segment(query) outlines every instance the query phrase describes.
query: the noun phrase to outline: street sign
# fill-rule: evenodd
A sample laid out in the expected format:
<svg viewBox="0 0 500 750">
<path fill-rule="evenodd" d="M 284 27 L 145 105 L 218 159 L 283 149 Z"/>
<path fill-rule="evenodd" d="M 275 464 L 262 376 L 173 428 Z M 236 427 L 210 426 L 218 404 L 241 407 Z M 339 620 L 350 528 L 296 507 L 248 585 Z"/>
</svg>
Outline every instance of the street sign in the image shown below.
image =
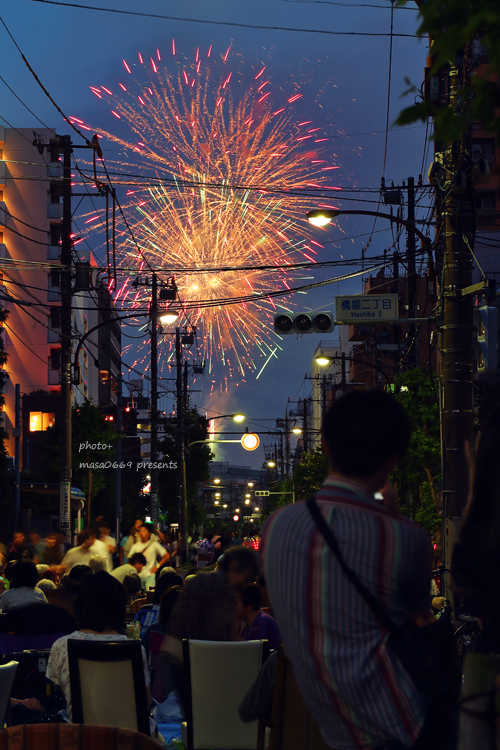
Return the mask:
<svg viewBox="0 0 500 750">
<path fill-rule="evenodd" d="M 156 493 L 151 494 L 151 514 L 153 523 L 156 525 L 158 521 L 158 497 Z"/>
<path fill-rule="evenodd" d="M 260 439 L 258 435 L 253 433 L 245 433 L 241 439 L 241 444 L 243 448 L 247 450 L 252 451 L 257 449 L 260 443 Z"/>
<path fill-rule="evenodd" d="M 266 497 L 270 495 L 270 492 L 268 491 L 255 491 L 254 495 L 257 497 L 262 496 L 260 497 L 266 496 Z"/>
<path fill-rule="evenodd" d="M 336 322 L 342 324 L 353 324 L 367 322 L 375 323 L 385 321 L 391 321 L 399 318 L 398 301 L 398 295 L 394 294 L 374 295 L 370 294 L 368 295 L 345 295 L 336 297 Z"/>
<path fill-rule="evenodd" d="M 70 530 L 70 497 L 71 493 L 70 488 L 70 482 L 60 482 L 60 530 Z"/>
</svg>

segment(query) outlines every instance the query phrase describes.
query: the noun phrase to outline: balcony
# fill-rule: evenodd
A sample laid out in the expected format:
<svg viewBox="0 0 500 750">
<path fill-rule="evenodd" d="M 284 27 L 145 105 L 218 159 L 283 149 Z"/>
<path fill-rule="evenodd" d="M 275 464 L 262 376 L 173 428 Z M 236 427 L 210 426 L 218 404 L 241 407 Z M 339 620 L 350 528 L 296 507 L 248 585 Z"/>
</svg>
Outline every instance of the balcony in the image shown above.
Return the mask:
<svg viewBox="0 0 500 750">
<path fill-rule="evenodd" d="M 0 161 L 0 185 L 5 186 L 5 182 L 7 177 L 9 173 L 7 164 L 3 161 Z"/>
<path fill-rule="evenodd" d="M 61 336 L 60 329 L 48 329 L 47 332 L 47 342 L 50 343 L 60 343 Z"/>
<path fill-rule="evenodd" d="M 0 226 L 5 226 L 6 224 L 6 206 L 5 201 L 0 201 Z"/>
<path fill-rule="evenodd" d="M 49 219 L 57 219 L 62 220 L 63 216 L 63 207 L 62 203 L 48 203 L 48 211 L 47 215 Z"/>
</svg>

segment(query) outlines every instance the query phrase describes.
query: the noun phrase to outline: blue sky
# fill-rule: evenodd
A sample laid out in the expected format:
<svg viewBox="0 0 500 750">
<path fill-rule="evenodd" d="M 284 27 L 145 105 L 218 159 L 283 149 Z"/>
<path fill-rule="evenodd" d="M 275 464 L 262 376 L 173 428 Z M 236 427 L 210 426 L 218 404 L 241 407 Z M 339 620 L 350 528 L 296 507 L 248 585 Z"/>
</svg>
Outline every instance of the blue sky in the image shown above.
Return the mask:
<svg viewBox="0 0 500 750">
<path fill-rule="evenodd" d="M 37 74 L 64 111 L 105 128 L 112 127 L 111 117 L 89 91 L 89 86 L 118 80 L 122 58 L 135 59 L 138 51 L 168 50 L 174 37 L 177 48 L 190 57 L 198 46 L 225 50 L 229 44 L 251 62 L 267 64 L 275 84 L 301 75 L 316 100 L 315 118 L 334 136 L 327 147 L 343 166 L 336 174 L 343 187 L 378 188 L 382 174 L 385 134 L 354 135 L 384 130 L 386 120 L 389 54 L 389 37 L 346 36 L 243 28 L 143 18 L 49 5 L 24 0 L 2 5 L 2 17 Z M 186 0 L 182 4 L 145 0 L 140 5 L 130 0 L 94 1 L 93 5 L 197 19 L 307 29 L 388 34 L 390 27 L 390 1 L 370 0 L 366 3 L 290 2 L 283 0 L 255 0 L 248 4 L 237 0 Z M 310 389 L 303 375 L 310 371 L 312 355 L 320 337 L 312 334 L 299 340 L 292 336 L 284 337 L 282 354 L 271 361 L 257 381 L 251 374 L 244 382 L 229 381 L 228 389 L 210 396 L 209 377 L 193 386 L 203 391 L 193 394 L 193 402 L 218 414 L 241 411 L 252 419 L 283 416 L 288 397 L 308 396 Z M 39 118 L 64 135 L 69 129 L 30 74 L 4 29 L 0 26 L 1 75 Z M 416 39 L 395 37 L 393 43 L 390 124 L 411 97 L 401 101 L 401 93 L 406 89 L 405 76 L 420 87 L 427 52 L 425 42 Z M 417 178 L 422 169 L 425 130 L 424 126 L 389 133 L 385 177 L 398 183 L 411 175 Z M 312 292 L 299 301 L 312 308 L 334 309 L 334 295 L 360 292 L 361 277 Z M 0 81 L 2 96 L 1 114 L 16 127 L 41 127 Z M 394 9 L 394 33 L 415 34 L 418 16 L 410 3 L 407 9 Z M 333 245 L 323 259 L 360 256 L 364 237 Z M 264 457 L 260 450 L 251 455 L 232 445 L 224 450 L 224 458 L 238 464 L 260 465 Z M 345 217 L 340 222 L 343 235 L 357 235 L 371 230 L 373 220 Z M 387 231 L 374 233 L 367 255 L 378 254 L 392 244 L 392 234 L 382 221 L 376 227 Z M 343 208 L 374 208 L 376 204 L 363 202 L 361 192 L 359 205 L 346 200 Z M 341 239 L 342 233 L 332 227 L 330 240 Z M 225 373 L 220 367 L 215 373 L 216 381 L 223 382 Z M 170 412 L 172 399 L 164 398 L 162 408 Z M 326 272 L 314 274 L 318 279 L 329 277 Z M 349 137 L 337 137 L 339 132 L 354 134 Z"/>
</svg>

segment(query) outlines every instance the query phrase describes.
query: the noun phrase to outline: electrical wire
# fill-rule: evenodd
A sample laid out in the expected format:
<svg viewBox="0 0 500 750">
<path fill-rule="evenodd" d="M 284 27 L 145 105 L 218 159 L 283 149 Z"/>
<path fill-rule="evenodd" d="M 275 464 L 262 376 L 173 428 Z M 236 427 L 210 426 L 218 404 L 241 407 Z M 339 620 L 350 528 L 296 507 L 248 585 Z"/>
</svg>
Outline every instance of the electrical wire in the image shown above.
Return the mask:
<svg viewBox="0 0 500 750">
<path fill-rule="evenodd" d="M 9 90 L 16 98 L 35 119 L 45 128 L 56 134 L 55 130 L 46 125 L 25 103 L 11 87 L 5 80 L 1 75 L 0 79 Z"/>
<path fill-rule="evenodd" d="M 309 33 L 325 35 L 342 36 L 356 36 L 385 37 L 389 34 L 374 32 L 358 32 L 336 31 L 317 29 L 301 29 L 290 27 L 274 26 L 270 26 L 224 21 L 220 21 L 167 16 L 166 15 L 146 13 L 137 11 L 128 11 L 120 9 L 114 9 L 98 7 L 81 4 L 69 3 L 58 0 L 31 0 L 29 1 L 84 10 L 89 10 L 107 13 L 113 13 L 138 17 L 142 17 L 163 20 L 174 21 L 212 25 L 275 31 L 283 31 L 301 33 Z M 393 36 L 411 38 L 421 38 L 416 34 L 396 34 Z"/>
</svg>

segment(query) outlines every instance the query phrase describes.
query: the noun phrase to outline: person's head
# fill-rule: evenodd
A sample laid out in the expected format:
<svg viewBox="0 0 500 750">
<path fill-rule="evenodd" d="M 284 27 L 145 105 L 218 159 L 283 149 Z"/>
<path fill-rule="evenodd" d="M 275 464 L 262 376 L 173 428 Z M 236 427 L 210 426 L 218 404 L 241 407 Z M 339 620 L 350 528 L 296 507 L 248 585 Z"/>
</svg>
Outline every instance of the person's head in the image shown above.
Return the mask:
<svg viewBox="0 0 500 750">
<path fill-rule="evenodd" d="M 261 607 L 261 595 L 260 590 L 257 584 L 253 583 L 242 588 L 238 591 L 237 596 L 236 614 L 237 618 L 247 622 L 252 613 L 259 612 Z"/>
<path fill-rule="evenodd" d="M 166 590 L 162 595 L 160 603 L 160 608 L 158 616 L 158 621 L 165 624 L 168 623 L 171 613 L 179 597 L 183 592 L 182 586 L 176 585 Z"/>
<path fill-rule="evenodd" d="M 165 566 L 161 568 L 160 572 L 158 577 L 162 577 L 168 573 L 174 573 L 175 575 L 175 569 L 171 566 L 169 566 L 165 565 Z"/>
<path fill-rule="evenodd" d="M 83 564 L 76 565 L 69 571 L 68 576 L 71 580 L 80 583 L 87 576 L 92 574 L 92 571 L 89 565 Z"/>
<path fill-rule="evenodd" d="M 92 572 L 95 573 L 100 570 L 106 570 L 107 566 L 106 560 L 102 556 L 94 555 L 88 560 L 88 564 Z"/>
<path fill-rule="evenodd" d="M 18 561 L 13 569 L 10 581 L 10 589 L 23 587 L 32 588 L 36 586 L 38 579 L 36 565 L 31 561 Z"/>
<path fill-rule="evenodd" d="M 56 532 L 56 536 L 57 542 L 59 545 L 63 545 L 67 543 L 67 536 L 65 531 L 64 530 L 60 530 Z"/>
<path fill-rule="evenodd" d="M 58 569 L 56 568 L 51 568 L 49 567 L 45 572 L 43 578 L 46 580 L 50 580 L 56 584 L 56 585 L 59 583 L 60 579 L 60 574 Z"/>
<path fill-rule="evenodd" d="M 139 531 L 140 527 L 144 524 L 144 519 L 141 517 L 137 517 L 134 521 L 134 529 L 135 531 Z"/>
<path fill-rule="evenodd" d="M 57 588 L 55 583 L 53 581 L 46 578 L 44 578 L 37 582 L 37 587 L 43 591 L 51 590 L 55 590 Z"/>
<path fill-rule="evenodd" d="M 139 593 L 141 590 L 142 583 L 138 573 L 130 573 L 125 576 L 123 581 L 123 585 L 128 601 L 134 595 Z"/>
<path fill-rule="evenodd" d="M 129 558 L 128 563 L 137 570 L 137 573 L 140 573 L 147 562 L 145 556 L 141 553 L 135 553 Z"/>
<path fill-rule="evenodd" d="M 46 535 L 45 540 L 46 546 L 51 548 L 55 546 L 57 542 L 57 537 L 55 532 L 50 532 Z"/>
<path fill-rule="evenodd" d="M 78 544 L 85 549 L 89 549 L 95 543 L 97 534 L 96 530 L 92 528 L 88 527 L 80 531 L 78 535 Z"/>
<path fill-rule="evenodd" d="M 388 473 L 394 469 L 398 461 L 406 451 L 410 440 L 411 428 L 404 409 L 393 395 L 377 390 L 350 392 L 335 401 L 325 415 L 322 426 L 322 437 L 324 450 L 328 456 L 331 470 L 349 478 L 371 480 L 373 484 L 372 490 L 376 491 L 386 484 Z"/>
<path fill-rule="evenodd" d="M 257 555 L 253 549 L 242 546 L 235 546 L 228 549 L 217 564 L 217 570 L 222 572 L 230 586 L 244 586 L 254 581 L 258 573 Z"/>
<path fill-rule="evenodd" d="M 47 570 L 48 572 L 49 566 L 45 564 L 44 564 L 37 564 L 36 566 L 38 579 L 41 580 L 45 578 L 45 574 Z"/>
<path fill-rule="evenodd" d="M 173 586 L 178 586 L 183 587 L 183 581 L 181 576 L 175 573 L 168 573 L 163 576 L 159 578 L 156 584 L 153 597 L 153 604 L 159 604 L 163 593 Z"/>
<path fill-rule="evenodd" d="M 40 542 L 41 536 L 38 530 L 34 529 L 30 531 L 29 536 L 30 543 L 34 544 L 38 544 Z"/>
<path fill-rule="evenodd" d="M 22 549 L 21 556 L 21 560 L 25 562 L 29 561 L 33 562 L 34 558 L 34 556 L 32 552 L 29 548 L 26 547 Z"/>
<path fill-rule="evenodd" d="M 110 535 L 111 528 L 108 522 L 104 520 L 101 520 L 98 525 L 98 530 L 101 537 Z"/>
<path fill-rule="evenodd" d="M 139 527 L 138 533 L 141 542 L 145 543 L 150 540 L 151 535 L 151 531 L 150 529 L 147 525 L 143 524 Z"/>
<path fill-rule="evenodd" d="M 235 610 L 235 590 L 228 585 L 224 578 L 216 573 L 201 573 L 185 582 L 183 593 L 178 599 L 171 613 L 167 630 L 168 634 L 180 639 L 227 641 L 235 640 L 237 636 Z"/>
<path fill-rule="evenodd" d="M 127 599 L 124 588 L 115 577 L 104 571 L 99 571 L 93 575 L 86 576 L 81 582 L 74 606 L 80 629 L 96 631 L 101 633 L 106 630 L 119 630 L 125 621 Z"/>
<path fill-rule="evenodd" d="M 22 545 L 25 541 L 25 537 L 24 533 L 20 530 L 16 530 L 13 535 L 13 545 L 18 547 Z"/>
</svg>

